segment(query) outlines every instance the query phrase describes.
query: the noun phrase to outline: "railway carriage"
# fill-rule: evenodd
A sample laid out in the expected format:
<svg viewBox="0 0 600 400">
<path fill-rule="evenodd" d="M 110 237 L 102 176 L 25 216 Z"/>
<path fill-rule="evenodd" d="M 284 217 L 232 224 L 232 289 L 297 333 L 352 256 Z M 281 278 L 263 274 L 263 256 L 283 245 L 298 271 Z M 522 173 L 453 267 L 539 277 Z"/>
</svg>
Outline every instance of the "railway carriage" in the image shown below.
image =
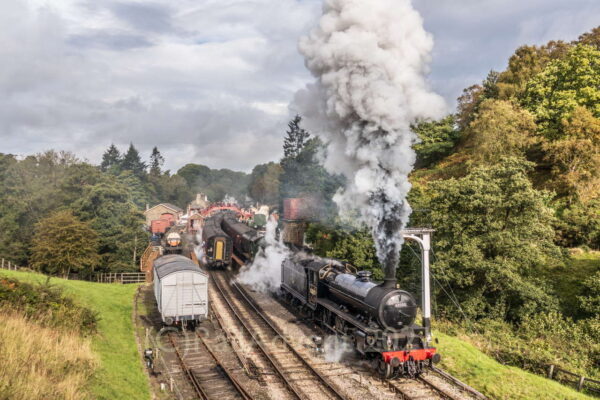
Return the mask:
<svg viewBox="0 0 600 400">
<path fill-rule="evenodd" d="M 264 244 L 264 233 L 252 228 L 244 223 L 239 221 L 232 215 L 224 215 L 222 222 L 222 226 L 223 230 L 232 240 L 234 252 L 245 262 L 252 260 L 257 252 Z"/>
<path fill-rule="evenodd" d="M 179 325 L 184 327 L 188 325 L 194 325 L 207 318 L 209 309 L 208 288 L 208 275 L 202 271 L 198 265 L 188 258 L 177 254 L 169 254 L 156 259 L 153 264 L 154 284 L 154 292 L 158 308 L 163 322 L 167 325 Z"/>
<path fill-rule="evenodd" d="M 206 219 L 202 231 L 203 250 L 205 261 L 207 267 L 224 268 L 230 265 L 232 252 L 232 239 L 221 229 L 221 222 L 223 218 L 223 213 L 219 213 Z"/>
</svg>

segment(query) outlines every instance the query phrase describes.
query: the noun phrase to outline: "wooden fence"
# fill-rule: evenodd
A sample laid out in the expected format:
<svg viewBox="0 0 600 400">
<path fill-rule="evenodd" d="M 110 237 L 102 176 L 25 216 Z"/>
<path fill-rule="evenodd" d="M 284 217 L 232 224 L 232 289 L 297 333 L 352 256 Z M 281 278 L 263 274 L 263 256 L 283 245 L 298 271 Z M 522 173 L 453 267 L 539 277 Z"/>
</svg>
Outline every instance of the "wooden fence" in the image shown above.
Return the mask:
<svg viewBox="0 0 600 400">
<path fill-rule="evenodd" d="M 146 282 L 146 274 L 142 272 L 117 272 L 115 273 L 99 273 L 95 274 L 95 281 L 102 283 L 119 283 L 123 284 L 142 283 Z"/>
<path fill-rule="evenodd" d="M 13 270 L 17 270 L 21 268 L 22 267 L 20 267 L 8 260 L 6 260 L 3 258 L 1 258 L 0 264 L 0 268 L 2 269 Z"/>
<path fill-rule="evenodd" d="M 94 274 L 89 278 L 82 278 L 75 274 L 70 275 L 68 279 L 73 280 L 84 280 L 103 283 L 118 283 L 122 284 L 143 283 L 146 281 L 146 274 L 142 272 L 114 272 L 112 273 L 98 273 Z M 21 267 L 10 261 L 2 258 L 0 260 L 0 269 L 15 270 L 21 269 Z"/>
<path fill-rule="evenodd" d="M 555 365 L 549 365 L 547 377 L 550 379 L 556 380 L 564 384 L 574 385 L 578 391 L 586 390 L 587 391 L 596 394 L 600 394 L 600 381 L 585 377 L 560 368 Z"/>
</svg>

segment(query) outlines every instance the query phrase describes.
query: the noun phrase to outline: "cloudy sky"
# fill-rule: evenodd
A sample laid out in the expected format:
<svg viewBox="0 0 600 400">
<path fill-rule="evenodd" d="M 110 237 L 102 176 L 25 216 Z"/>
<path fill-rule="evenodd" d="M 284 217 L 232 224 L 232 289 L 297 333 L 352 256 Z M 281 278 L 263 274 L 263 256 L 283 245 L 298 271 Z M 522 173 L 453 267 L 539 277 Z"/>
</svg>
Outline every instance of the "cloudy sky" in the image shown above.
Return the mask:
<svg viewBox="0 0 600 400">
<path fill-rule="evenodd" d="M 98 163 L 104 150 L 112 142 L 124 150 L 131 141 L 146 157 L 156 144 L 167 160 L 167 167 L 174 170 L 189 162 L 249 171 L 255 164 L 279 159 L 283 132 L 289 115 L 288 105 L 295 92 L 311 79 L 297 50 L 297 39 L 315 24 L 320 13 L 321 0 L 173 0 L 151 1 L 87 0 L 3 0 L 0 4 L 0 152 L 24 155 L 50 149 L 70 150 L 94 163 Z M 484 78 L 490 69 L 503 70 L 510 55 L 520 44 L 540 44 L 552 39 L 572 40 L 600 23 L 600 1 L 593 0 L 414 0 L 415 6 L 422 14 L 426 29 L 434 34 L 435 42 L 430 79 L 432 87 L 446 98 L 451 110 L 463 88 Z"/>
</svg>

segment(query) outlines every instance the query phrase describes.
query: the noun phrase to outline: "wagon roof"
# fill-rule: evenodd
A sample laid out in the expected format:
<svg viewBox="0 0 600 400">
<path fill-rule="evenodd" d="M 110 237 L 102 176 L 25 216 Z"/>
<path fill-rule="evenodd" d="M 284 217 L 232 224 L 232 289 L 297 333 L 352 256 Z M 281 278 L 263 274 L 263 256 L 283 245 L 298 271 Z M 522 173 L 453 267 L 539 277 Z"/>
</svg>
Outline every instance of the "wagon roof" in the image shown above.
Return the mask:
<svg viewBox="0 0 600 400">
<path fill-rule="evenodd" d="M 159 279 L 161 279 L 166 276 L 172 273 L 182 271 L 192 271 L 204 274 L 204 273 L 197 264 L 196 264 L 190 259 L 186 257 L 179 255 L 174 254 L 160 257 L 154 263 L 154 268 Z"/>
</svg>

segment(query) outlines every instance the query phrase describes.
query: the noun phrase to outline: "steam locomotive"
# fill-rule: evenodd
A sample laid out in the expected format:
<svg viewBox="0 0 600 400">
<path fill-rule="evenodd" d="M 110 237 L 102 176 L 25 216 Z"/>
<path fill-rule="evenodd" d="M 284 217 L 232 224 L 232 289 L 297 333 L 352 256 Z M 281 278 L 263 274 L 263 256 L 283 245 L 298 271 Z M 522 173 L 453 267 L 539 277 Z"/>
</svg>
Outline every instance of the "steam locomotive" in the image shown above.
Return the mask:
<svg viewBox="0 0 600 400">
<path fill-rule="evenodd" d="M 232 247 L 232 239 L 222 230 L 221 225 L 223 218 L 223 213 L 218 213 L 206 219 L 202 231 L 203 250 L 206 264 L 208 267 L 219 268 L 225 268 L 231 263 Z"/>
<path fill-rule="evenodd" d="M 378 284 L 371 280 L 371 273 L 367 271 L 356 272 L 353 267 L 335 260 L 319 258 L 301 253 L 297 253 L 282 262 L 281 289 L 288 301 L 307 312 L 316 321 L 329 331 L 351 340 L 358 352 L 368 359 L 385 379 L 400 375 L 414 377 L 419 375 L 425 366 L 438 362 L 440 357 L 435 348 L 427 345 L 425 329 L 415 324 L 417 305 L 415 298 L 408 292 L 398 289 L 394 285 Z"/>
</svg>

